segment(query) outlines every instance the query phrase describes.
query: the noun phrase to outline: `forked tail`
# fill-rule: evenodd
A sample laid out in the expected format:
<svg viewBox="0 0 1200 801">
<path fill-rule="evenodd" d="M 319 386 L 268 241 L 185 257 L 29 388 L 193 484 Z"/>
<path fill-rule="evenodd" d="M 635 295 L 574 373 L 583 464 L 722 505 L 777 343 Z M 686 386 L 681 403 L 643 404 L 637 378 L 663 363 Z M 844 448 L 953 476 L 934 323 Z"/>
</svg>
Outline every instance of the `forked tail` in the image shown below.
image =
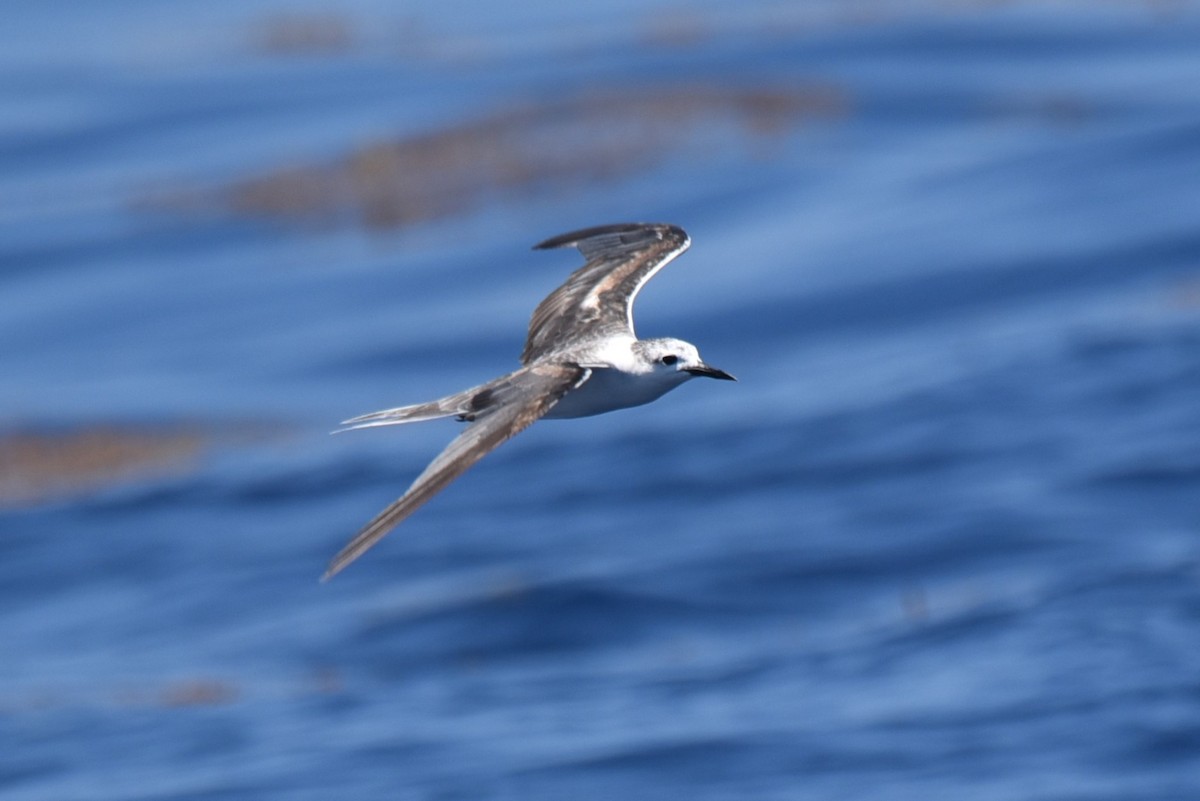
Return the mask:
<svg viewBox="0 0 1200 801">
<path fill-rule="evenodd" d="M 459 417 L 464 420 L 473 419 L 474 414 L 486 405 L 488 398 L 488 385 L 482 385 L 477 387 L 432 401 L 373 412 L 342 421 L 342 427 L 331 433 L 339 433 L 356 429 L 403 424 L 452 417 Z"/>
</svg>

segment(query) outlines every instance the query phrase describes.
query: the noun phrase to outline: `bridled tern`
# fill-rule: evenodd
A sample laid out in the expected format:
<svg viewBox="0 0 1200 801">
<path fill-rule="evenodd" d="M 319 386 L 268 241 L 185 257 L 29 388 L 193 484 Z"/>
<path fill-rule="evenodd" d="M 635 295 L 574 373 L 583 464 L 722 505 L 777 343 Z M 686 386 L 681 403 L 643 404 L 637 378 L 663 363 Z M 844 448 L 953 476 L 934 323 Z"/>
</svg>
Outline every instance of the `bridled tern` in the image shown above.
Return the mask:
<svg viewBox="0 0 1200 801">
<path fill-rule="evenodd" d="M 680 227 L 664 224 L 619 224 L 589 228 L 557 236 L 536 245 L 535 249 L 576 247 L 587 262 L 538 305 L 532 316 L 519 369 L 481 385 L 433 401 L 374 412 L 344 421 L 342 430 L 401 424 L 450 417 L 470 424 L 427 467 L 404 494 L 370 521 L 332 560 L 323 578 L 330 578 L 366 551 L 409 515 L 484 456 L 540 418 L 567 418 L 589 416 L 648 403 L 697 376 L 735 381 L 733 375 L 704 363 L 694 345 L 674 338 L 636 339 L 631 310 L 639 289 L 665 265 L 688 248 L 691 240 Z"/>
</svg>

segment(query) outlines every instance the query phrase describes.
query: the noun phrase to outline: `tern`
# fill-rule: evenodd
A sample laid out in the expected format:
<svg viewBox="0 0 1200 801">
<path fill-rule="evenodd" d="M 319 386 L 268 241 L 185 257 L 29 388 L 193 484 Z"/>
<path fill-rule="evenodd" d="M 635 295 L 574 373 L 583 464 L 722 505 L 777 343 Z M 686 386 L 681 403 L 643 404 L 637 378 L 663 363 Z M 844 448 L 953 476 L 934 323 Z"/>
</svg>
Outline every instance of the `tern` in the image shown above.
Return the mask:
<svg viewBox="0 0 1200 801">
<path fill-rule="evenodd" d="M 364 553 L 424 503 L 494 449 L 541 418 L 569 418 L 590 416 L 649 403 L 696 376 L 735 381 L 733 375 L 704 363 L 694 345 L 675 338 L 638 339 L 633 331 L 632 306 L 639 291 L 660 269 L 690 247 L 690 237 L 679 227 L 667 224 L 626 223 L 588 228 L 557 236 L 535 245 L 534 250 L 575 247 L 587 261 L 538 305 L 532 315 L 519 369 L 493 380 L 437 400 L 374 412 L 344 421 L 342 431 L 454 417 L 469 424 L 420 474 L 406 492 L 369 522 L 333 559 L 322 579 L 326 581 Z"/>
</svg>

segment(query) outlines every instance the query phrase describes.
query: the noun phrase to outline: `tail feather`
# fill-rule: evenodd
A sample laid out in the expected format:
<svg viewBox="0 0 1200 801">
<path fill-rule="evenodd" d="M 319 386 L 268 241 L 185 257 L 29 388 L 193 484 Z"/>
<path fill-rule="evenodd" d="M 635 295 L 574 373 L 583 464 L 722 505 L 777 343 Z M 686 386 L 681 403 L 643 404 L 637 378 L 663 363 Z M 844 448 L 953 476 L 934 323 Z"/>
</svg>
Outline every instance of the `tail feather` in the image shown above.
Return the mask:
<svg viewBox="0 0 1200 801">
<path fill-rule="evenodd" d="M 447 417 L 467 415 L 471 412 L 471 400 L 475 391 L 468 390 L 433 401 L 388 409 L 365 414 L 342 421 L 341 427 L 332 433 L 336 433 L 365 428 L 403 424 L 438 419 Z"/>
</svg>

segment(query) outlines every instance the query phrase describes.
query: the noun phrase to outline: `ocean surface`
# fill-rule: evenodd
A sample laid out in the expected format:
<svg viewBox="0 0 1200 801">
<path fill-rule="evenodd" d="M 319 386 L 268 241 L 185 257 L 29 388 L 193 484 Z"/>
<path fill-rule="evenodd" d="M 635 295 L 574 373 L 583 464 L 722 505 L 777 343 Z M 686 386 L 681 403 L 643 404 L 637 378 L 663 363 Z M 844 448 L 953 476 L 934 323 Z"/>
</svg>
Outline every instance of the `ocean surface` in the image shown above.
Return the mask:
<svg viewBox="0 0 1200 801">
<path fill-rule="evenodd" d="M 7 801 L 276 799 L 1137 800 L 1200 799 L 1200 2 L 1170 2 L 432 3 L 3 2 L 0 31 L 0 796 Z M 514 368 L 532 307 L 581 262 L 574 251 L 530 252 L 533 243 L 574 228 L 633 219 L 681 224 L 694 244 L 639 296 L 638 334 L 686 338 L 739 383 L 695 381 L 648 406 L 582 420 L 541 422 L 481 462 L 331 583 L 317 581 L 330 557 L 456 434 L 453 420 L 328 436 L 342 418 L 458 391 Z"/>
</svg>

